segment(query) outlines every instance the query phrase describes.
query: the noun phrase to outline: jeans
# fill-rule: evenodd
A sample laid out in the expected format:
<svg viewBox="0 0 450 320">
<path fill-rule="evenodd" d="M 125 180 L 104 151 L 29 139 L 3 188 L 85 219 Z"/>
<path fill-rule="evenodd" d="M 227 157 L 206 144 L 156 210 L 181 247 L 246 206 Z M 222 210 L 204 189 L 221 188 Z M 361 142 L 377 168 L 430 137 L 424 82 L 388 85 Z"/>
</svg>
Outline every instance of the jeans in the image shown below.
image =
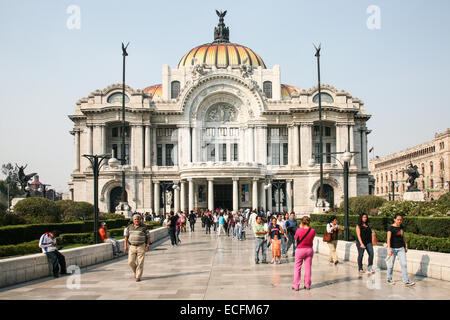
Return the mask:
<svg viewBox="0 0 450 320">
<path fill-rule="evenodd" d="M 393 252 L 392 256 L 391 256 L 387 262 L 387 278 L 388 280 L 392 280 L 393 273 L 393 269 L 395 261 L 396 256 L 398 256 L 402 271 L 402 281 L 406 284 L 409 280 L 407 272 L 406 252 L 404 247 L 400 247 L 402 248 L 390 248 Z"/>
<path fill-rule="evenodd" d="M 296 248 L 294 239 L 294 235 L 288 234 L 288 241 L 285 247 L 285 252 L 284 250 L 285 254 L 286 254 L 292 244 L 293 250 L 293 256 L 295 256 Z"/>
<path fill-rule="evenodd" d="M 206 224 L 206 234 L 210 234 L 211 232 L 211 225 L 210 224 Z"/>
<path fill-rule="evenodd" d="M 218 228 L 218 222 L 215 222 L 214 225 L 214 231 L 216 232 Z"/>
<path fill-rule="evenodd" d="M 115 255 L 119 254 L 120 250 L 120 246 L 118 241 L 112 238 L 109 238 L 104 241 L 106 243 L 111 243 L 112 245 L 113 251 L 113 255 Z"/>
<path fill-rule="evenodd" d="M 46 253 L 46 255 L 48 259 L 52 265 L 53 269 L 53 275 L 58 277 L 58 273 L 64 274 L 68 271 L 66 271 L 66 266 L 65 257 L 57 250 L 54 251 Z"/>
<path fill-rule="evenodd" d="M 236 231 L 235 233 L 236 229 L 235 226 L 230 226 L 231 230 L 232 238 L 236 237 Z"/>
<path fill-rule="evenodd" d="M 194 231 L 195 222 L 190 222 L 190 228 L 191 232 L 195 232 Z"/>
<path fill-rule="evenodd" d="M 265 262 L 266 262 L 266 246 L 267 248 L 266 242 L 264 238 L 256 238 L 255 241 L 255 262 L 259 262 L 259 254 L 260 248 L 262 251 L 262 261 Z"/>
<path fill-rule="evenodd" d="M 171 240 L 171 244 L 173 245 L 177 245 L 176 236 L 176 232 L 175 228 L 169 228 L 169 235 Z"/>
<path fill-rule="evenodd" d="M 298 289 L 300 285 L 301 277 L 301 269 L 304 261 L 305 268 L 304 279 L 304 286 L 309 289 L 311 285 L 311 270 L 312 260 L 314 253 L 313 248 L 298 248 L 295 253 L 295 260 L 294 277 L 293 288 Z"/>
<path fill-rule="evenodd" d="M 242 240 L 242 226 L 237 225 L 235 228 L 236 228 L 237 239 L 240 240 Z"/>
<path fill-rule="evenodd" d="M 176 237 L 176 244 L 177 244 L 181 242 L 179 237 L 180 231 L 180 229 L 177 229 L 175 233 Z"/>
<path fill-rule="evenodd" d="M 359 241 L 357 241 L 356 244 L 358 251 L 358 267 L 360 271 L 363 270 L 363 265 L 362 265 L 364 253 L 364 252 L 366 249 L 369 255 L 368 268 L 369 272 L 370 271 L 372 270 L 374 255 L 373 247 L 372 243 L 369 243 L 365 245 L 365 250 L 363 247 L 362 249 Z"/>
<path fill-rule="evenodd" d="M 283 234 L 281 237 L 281 251 L 282 255 L 286 254 L 286 242 L 287 242 L 285 237 Z"/>
</svg>

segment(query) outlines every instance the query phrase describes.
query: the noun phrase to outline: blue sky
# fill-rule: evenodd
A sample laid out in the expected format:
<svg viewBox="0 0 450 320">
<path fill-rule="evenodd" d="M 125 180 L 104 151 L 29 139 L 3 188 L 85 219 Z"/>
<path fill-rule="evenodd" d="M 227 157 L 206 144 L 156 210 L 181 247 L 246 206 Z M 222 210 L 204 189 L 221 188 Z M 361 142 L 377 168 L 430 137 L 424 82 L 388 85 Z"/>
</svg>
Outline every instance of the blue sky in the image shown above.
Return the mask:
<svg viewBox="0 0 450 320">
<path fill-rule="evenodd" d="M 373 131 L 369 137 L 369 147 L 374 146 L 376 155 L 382 156 L 432 139 L 435 133 L 450 127 L 450 111 L 447 86 L 450 82 L 450 1 L 343 0 L 299 1 L 230 1 L 202 0 L 180 1 L 107 1 L 54 0 L 42 1 L 0 0 L 1 75 L 0 80 L 0 164 L 10 162 L 28 165 L 27 171 L 40 173 L 41 181 L 56 186 L 58 191 L 66 191 L 73 167 L 73 138 L 69 133 L 73 125 L 66 115 L 72 114 L 77 100 L 93 91 L 121 81 L 121 41 L 130 42 L 127 64 L 127 83 L 137 89 L 161 82 L 161 67 L 166 63 L 175 68 L 183 55 L 193 47 L 213 40 L 213 29 L 218 20 L 214 10 L 229 10 L 224 21 L 230 28 L 230 41 L 250 47 L 261 56 L 268 67 L 280 64 L 283 82 L 306 90 L 315 85 L 317 80 L 313 43 L 322 43 L 321 69 L 323 82 L 348 91 L 365 102 L 366 112 L 373 115 L 367 126 Z M 380 7 L 381 30 L 368 30 L 366 22 L 370 16 L 366 11 L 371 4 Z M 70 15 L 66 11 L 71 4 L 81 9 L 81 29 L 69 30 L 66 23 Z"/>
</svg>

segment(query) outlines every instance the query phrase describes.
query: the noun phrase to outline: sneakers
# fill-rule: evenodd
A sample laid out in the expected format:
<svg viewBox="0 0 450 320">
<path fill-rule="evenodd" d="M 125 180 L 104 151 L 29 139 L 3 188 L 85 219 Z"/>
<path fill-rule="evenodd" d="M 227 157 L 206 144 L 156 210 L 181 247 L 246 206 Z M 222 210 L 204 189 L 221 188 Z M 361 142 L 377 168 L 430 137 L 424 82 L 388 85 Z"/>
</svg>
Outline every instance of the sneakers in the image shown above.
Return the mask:
<svg viewBox="0 0 450 320">
<path fill-rule="evenodd" d="M 394 285 L 396 283 L 391 279 L 387 279 L 387 283 L 391 285 Z"/>
<path fill-rule="evenodd" d="M 415 285 L 415 282 L 409 281 L 403 284 L 406 286 L 411 286 Z"/>
</svg>

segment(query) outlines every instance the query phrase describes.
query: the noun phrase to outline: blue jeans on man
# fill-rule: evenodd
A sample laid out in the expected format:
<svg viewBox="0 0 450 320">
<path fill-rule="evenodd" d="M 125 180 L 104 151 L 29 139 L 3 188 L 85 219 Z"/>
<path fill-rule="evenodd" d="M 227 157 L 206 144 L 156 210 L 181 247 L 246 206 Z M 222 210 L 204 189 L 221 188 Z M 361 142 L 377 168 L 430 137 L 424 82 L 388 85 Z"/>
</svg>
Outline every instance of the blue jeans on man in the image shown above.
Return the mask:
<svg viewBox="0 0 450 320">
<path fill-rule="evenodd" d="M 294 235 L 293 235 L 290 233 L 287 234 L 288 237 L 286 245 L 285 244 L 284 254 L 286 254 L 292 244 L 293 250 L 293 255 L 295 258 L 295 251 L 296 247 L 295 246 Z"/>
<path fill-rule="evenodd" d="M 235 230 L 237 237 L 238 240 L 242 240 L 242 225 L 236 225 L 235 228 L 237 230 Z"/>
<path fill-rule="evenodd" d="M 262 260 L 264 264 L 266 261 L 266 246 L 267 248 L 266 242 L 264 238 L 255 238 L 255 263 L 259 263 L 259 251 L 262 250 Z"/>
<path fill-rule="evenodd" d="M 387 262 L 387 280 L 392 280 L 393 273 L 393 269 L 395 261 L 396 256 L 398 256 L 400 264 L 402 271 L 402 279 L 403 283 L 408 283 L 409 281 L 407 270 L 406 256 L 406 252 L 404 247 L 400 247 L 402 248 L 391 248 L 392 252 L 393 252 L 392 255 Z"/>
</svg>

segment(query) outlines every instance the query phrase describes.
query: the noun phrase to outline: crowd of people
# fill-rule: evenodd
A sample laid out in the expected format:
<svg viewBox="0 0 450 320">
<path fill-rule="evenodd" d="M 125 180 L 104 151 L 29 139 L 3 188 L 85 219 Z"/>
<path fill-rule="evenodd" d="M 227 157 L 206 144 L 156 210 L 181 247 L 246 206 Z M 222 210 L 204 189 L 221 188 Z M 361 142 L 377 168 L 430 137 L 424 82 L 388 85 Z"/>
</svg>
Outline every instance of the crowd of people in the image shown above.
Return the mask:
<svg viewBox="0 0 450 320">
<path fill-rule="evenodd" d="M 162 225 L 168 227 L 172 248 L 181 244 L 180 234 L 188 232 L 186 226 L 189 221 L 190 232 L 194 232 L 197 221 L 201 221 L 201 226 L 206 234 L 212 235 L 212 230 L 217 237 L 227 236 L 236 241 L 245 241 L 250 234 L 254 241 L 254 263 L 259 265 L 261 253 L 261 263 L 268 264 L 266 251 L 271 247 L 271 264 L 282 264 L 282 257 L 288 258 L 291 246 L 294 259 L 294 277 L 292 289 L 298 291 L 300 287 L 301 271 L 304 267 L 304 289 L 309 290 L 311 286 L 312 259 L 314 255 L 313 246 L 313 241 L 316 235 L 316 230 L 310 227 L 310 219 L 307 215 L 297 222 L 295 213 L 272 214 L 270 211 L 266 212 L 246 209 L 235 212 L 218 208 L 214 210 L 194 210 L 188 213 L 184 211 L 167 213 Z M 128 253 L 128 262 L 134 274 L 135 280 L 140 282 L 143 270 L 145 254 L 149 249 L 150 243 L 150 233 L 144 218 L 139 214 L 134 214 L 130 223 L 124 230 L 124 251 Z M 392 276 L 395 259 L 399 258 L 402 271 L 402 281 L 407 287 L 416 284 L 409 280 L 407 272 L 406 255 L 408 248 L 402 224 L 403 218 L 400 214 L 396 214 L 392 225 L 387 230 L 387 283 L 393 284 Z M 356 245 L 358 252 L 358 271 L 362 274 L 366 272 L 372 274 L 376 272 L 373 266 L 374 254 L 373 245 L 377 244 L 375 232 L 371 231 L 368 214 L 362 213 L 359 218 L 356 228 Z M 54 278 L 61 274 L 67 274 L 64 256 L 57 250 L 56 241 L 57 231 L 43 233 L 38 245 L 47 256 L 53 268 Z M 339 263 L 336 251 L 339 235 L 343 231 L 334 215 L 327 225 L 323 241 L 329 245 L 329 262 L 335 265 Z M 118 241 L 108 236 L 106 223 L 102 222 L 99 229 L 99 234 L 102 242 L 111 243 L 114 256 L 119 256 L 121 252 Z M 367 272 L 363 267 L 363 257 L 366 250 L 369 256 Z"/>
</svg>

